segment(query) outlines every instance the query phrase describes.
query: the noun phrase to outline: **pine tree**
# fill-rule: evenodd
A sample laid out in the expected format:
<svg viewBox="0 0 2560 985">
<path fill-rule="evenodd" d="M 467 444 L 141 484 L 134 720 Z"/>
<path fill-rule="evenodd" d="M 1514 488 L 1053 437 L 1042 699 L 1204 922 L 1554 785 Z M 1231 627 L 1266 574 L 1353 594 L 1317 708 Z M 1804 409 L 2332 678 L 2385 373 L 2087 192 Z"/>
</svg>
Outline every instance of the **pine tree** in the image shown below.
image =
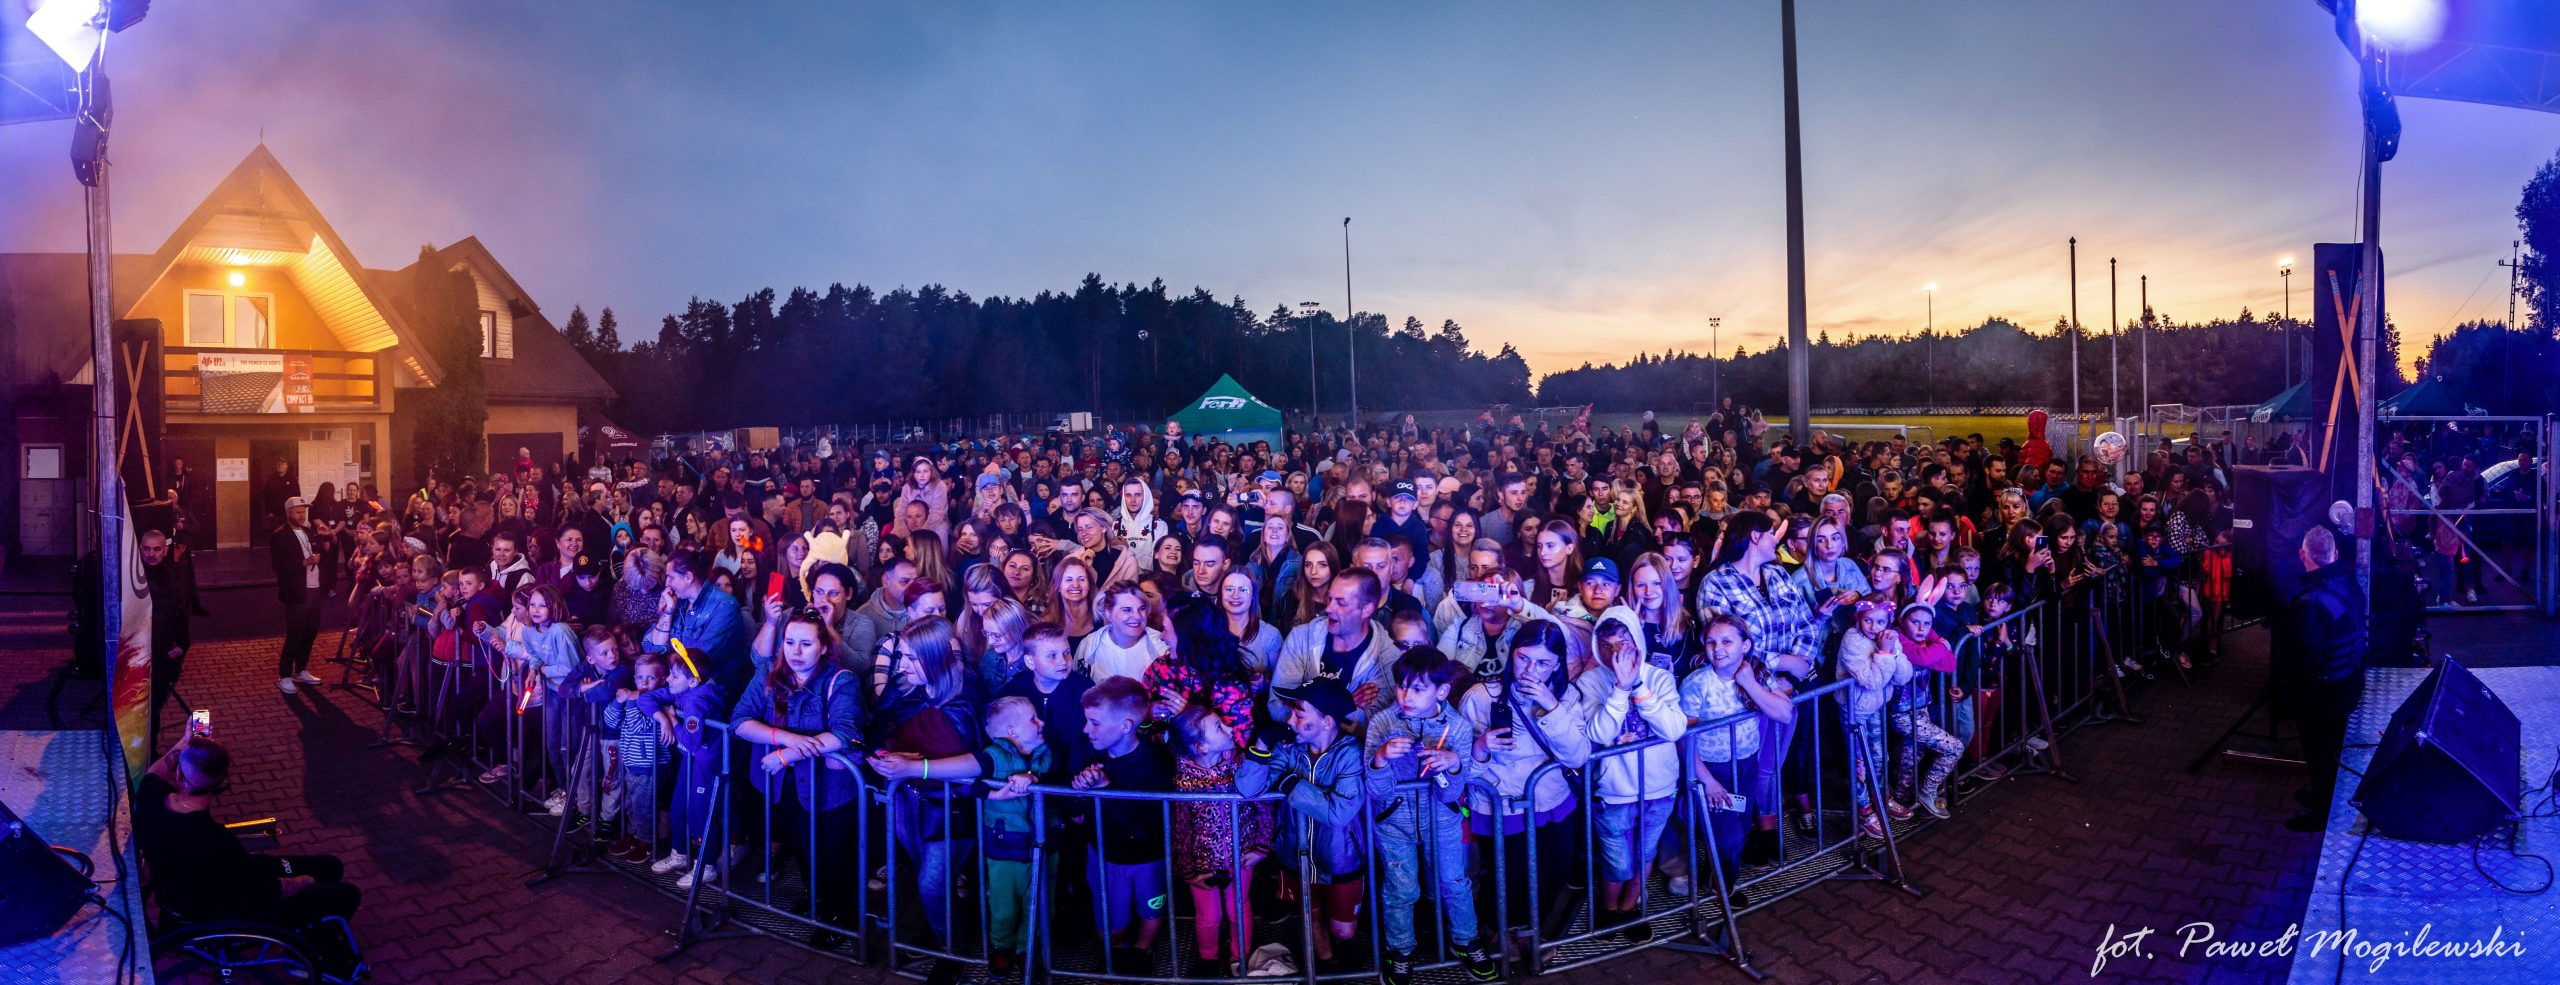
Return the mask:
<svg viewBox="0 0 2560 985">
<path fill-rule="evenodd" d="M 567 342 L 582 355 L 593 355 L 594 341 L 588 317 L 584 312 L 582 306 L 574 306 L 572 311 L 563 329 L 563 334 Z"/>
<path fill-rule="evenodd" d="M 610 307 L 605 307 L 601 312 L 594 336 L 594 344 L 597 351 L 604 353 L 616 353 L 622 351 L 622 343 L 619 337 L 615 313 Z"/>
</svg>

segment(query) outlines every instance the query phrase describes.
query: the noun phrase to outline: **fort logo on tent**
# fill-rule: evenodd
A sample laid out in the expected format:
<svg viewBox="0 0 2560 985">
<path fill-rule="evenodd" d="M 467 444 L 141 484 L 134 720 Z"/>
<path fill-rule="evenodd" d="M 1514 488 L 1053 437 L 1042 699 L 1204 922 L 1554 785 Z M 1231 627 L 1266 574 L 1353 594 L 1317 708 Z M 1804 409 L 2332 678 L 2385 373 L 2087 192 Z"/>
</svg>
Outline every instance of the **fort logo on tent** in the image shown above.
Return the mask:
<svg viewBox="0 0 2560 985">
<path fill-rule="evenodd" d="M 1244 397 L 1224 395 L 1211 395 L 1203 398 L 1198 405 L 1201 410 L 1233 410 L 1245 408 L 1247 401 Z"/>
</svg>

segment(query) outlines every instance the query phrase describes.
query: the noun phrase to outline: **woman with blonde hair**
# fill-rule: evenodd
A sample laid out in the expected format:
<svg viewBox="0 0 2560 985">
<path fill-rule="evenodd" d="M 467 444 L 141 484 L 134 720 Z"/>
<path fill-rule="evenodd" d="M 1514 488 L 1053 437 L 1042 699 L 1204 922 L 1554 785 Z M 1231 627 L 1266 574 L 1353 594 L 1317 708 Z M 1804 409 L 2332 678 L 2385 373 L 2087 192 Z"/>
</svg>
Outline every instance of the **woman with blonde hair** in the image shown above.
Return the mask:
<svg viewBox="0 0 2560 985">
<path fill-rule="evenodd" d="M 1023 650 L 1031 621 L 1024 606 L 1009 598 L 999 598 L 980 611 L 974 607 L 965 608 L 959 622 L 958 637 L 982 694 L 993 695 L 1023 668 Z"/>
<path fill-rule="evenodd" d="M 919 529 L 909 535 L 904 555 L 915 564 L 918 578 L 948 585 L 953 583 L 944 546 L 940 535 L 929 529 Z"/>
</svg>

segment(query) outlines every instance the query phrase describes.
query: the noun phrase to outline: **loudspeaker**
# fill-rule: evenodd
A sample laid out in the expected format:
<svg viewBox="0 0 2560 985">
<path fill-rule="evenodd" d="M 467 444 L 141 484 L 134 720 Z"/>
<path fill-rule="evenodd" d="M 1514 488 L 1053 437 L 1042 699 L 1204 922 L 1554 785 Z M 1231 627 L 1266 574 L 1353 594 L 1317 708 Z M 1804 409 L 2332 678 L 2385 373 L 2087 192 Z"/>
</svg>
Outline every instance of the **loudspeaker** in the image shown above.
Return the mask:
<svg viewBox="0 0 2560 985">
<path fill-rule="evenodd" d="M 2378 833 L 2403 840 L 2457 844 L 2488 833 L 2520 812 L 2520 723 L 2511 710 L 2472 673 L 2447 657 L 2395 712 L 2372 760 L 2351 799 Z"/>
<path fill-rule="evenodd" d="M 2304 532 L 2325 520 L 2328 481 L 2317 469 L 2295 466 L 2241 466 L 2232 468 L 2234 561 L 2241 575 L 2241 592 L 2250 611 L 2270 612 L 2293 597 L 2303 574 L 2297 555 Z"/>
<path fill-rule="evenodd" d="M 82 876 L 14 813 L 5 803 L 0 803 L 0 947 L 48 937 L 60 929 L 96 889 L 94 882 Z"/>
<path fill-rule="evenodd" d="M 2354 501 L 2357 484 L 2357 448 L 2361 438 L 2354 390 L 2340 371 L 2341 362 L 2354 362 L 2360 324 L 2342 322 L 2342 316 L 2362 310 L 2356 301 L 2360 285 L 2362 243 L 2316 243 L 2314 251 L 2308 378 L 2322 408 L 2336 407 L 2335 420 L 2325 420 L 2328 436 L 2305 450 L 2311 463 L 2320 465 L 2324 449 L 2327 455 L 2328 499 Z M 2376 298 L 2387 313 L 2387 301 L 2378 285 Z"/>
</svg>

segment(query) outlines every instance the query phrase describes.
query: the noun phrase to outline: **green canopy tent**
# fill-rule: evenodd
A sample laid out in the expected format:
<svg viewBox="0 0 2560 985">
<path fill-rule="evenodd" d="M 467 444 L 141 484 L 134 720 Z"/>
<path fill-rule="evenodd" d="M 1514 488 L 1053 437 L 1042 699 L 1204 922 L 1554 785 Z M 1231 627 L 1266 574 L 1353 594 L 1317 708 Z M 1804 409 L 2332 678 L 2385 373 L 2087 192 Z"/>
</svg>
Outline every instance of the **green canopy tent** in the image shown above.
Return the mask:
<svg viewBox="0 0 2560 985">
<path fill-rule="evenodd" d="M 2248 419 L 2255 423 L 2294 423 L 2321 422 L 2327 419 L 2330 392 L 2327 386 L 2315 387 L 2308 381 L 2292 386 L 2251 411 Z"/>
<path fill-rule="evenodd" d="M 2467 406 L 2453 386 L 2441 381 L 2429 380 L 2413 385 L 2380 405 L 2379 414 L 2388 417 L 2423 417 L 2472 416 L 2482 413 L 2478 408 Z"/>
<path fill-rule="evenodd" d="M 1228 375 L 1223 375 L 1198 398 L 1170 419 L 1180 426 L 1185 436 L 1199 435 L 1217 439 L 1232 445 L 1245 445 L 1258 440 L 1268 441 L 1277 447 L 1282 440 L 1282 413 L 1257 398 Z"/>
</svg>

